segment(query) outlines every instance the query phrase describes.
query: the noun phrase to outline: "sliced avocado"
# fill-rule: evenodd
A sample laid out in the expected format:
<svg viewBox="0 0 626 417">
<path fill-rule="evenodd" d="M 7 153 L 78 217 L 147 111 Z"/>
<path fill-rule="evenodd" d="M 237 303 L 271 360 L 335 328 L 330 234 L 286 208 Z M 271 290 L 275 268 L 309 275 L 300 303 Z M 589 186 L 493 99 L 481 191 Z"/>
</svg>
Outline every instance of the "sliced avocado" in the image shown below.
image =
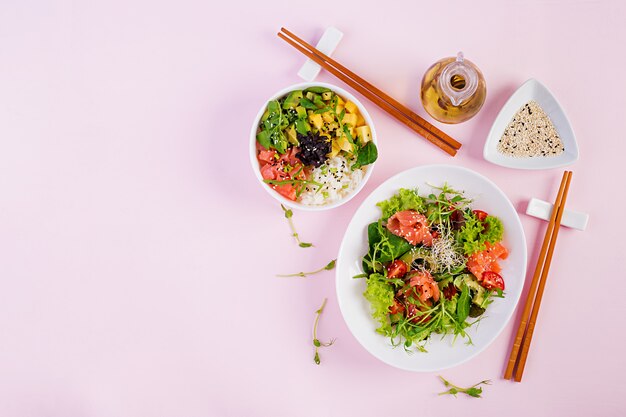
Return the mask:
<svg viewBox="0 0 626 417">
<path fill-rule="evenodd" d="M 313 99 L 313 103 L 320 109 L 326 107 L 326 104 L 321 97 L 321 96 L 316 94 Z"/>
<path fill-rule="evenodd" d="M 282 108 L 285 109 L 296 108 L 299 104 L 304 95 L 302 90 L 296 90 L 289 93 L 289 94 L 283 103 Z"/>
<path fill-rule="evenodd" d="M 270 114 L 270 113 L 269 109 L 266 109 L 261 119 L 261 123 L 265 122 L 268 118 Z"/>
<path fill-rule="evenodd" d="M 306 119 L 307 117 L 307 113 L 305 108 L 301 106 L 297 106 L 296 109 L 296 111 L 298 118 L 302 119 Z"/>
<path fill-rule="evenodd" d="M 482 305 L 485 300 L 486 291 L 484 287 L 482 287 L 476 278 L 471 274 L 463 274 L 455 278 L 454 284 L 457 288 L 461 288 L 461 284 L 464 283 L 471 289 L 473 294 L 472 302 L 478 306 Z"/>
<path fill-rule="evenodd" d="M 299 145 L 299 142 L 297 138 L 296 130 L 294 124 L 293 124 L 289 126 L 290 127 L 286 130 L 288 142 L 289 141 L 292 145 L 297 146 Z"/>
<path fill-rule="evenodd" d="M 314 93 L 321 94 L 325 92 L 329 92 L 332 91 L 328 88 L 319 86 L 314 86 L 306 89 L 305 88 L 305 92 L 310 92 Z"/>
<path fill-rule="evenodd" d="M 435 260 L 430 251 L 424 248 L 418 247 L 414 247 L 399 258 L 403 261 L 411 268 L 414 263 L 419 264 L 425 268 L 431 271 L 437 271 L 437 265 Z"/>
<path fill-rule="evenodd" d="M 322 99 L 326 101 L 327 101 L 331 100 L 333 95 L 332 91 L 327 91 L 322 93 Z"/>
<path fill-rule="evenodd" d="M 311 127 L 307 121 L 302 119 L 299 119 L 295 121 L 295 127 L 296 131 L 300 134 L 305 135 L 311 130 Z"/>
</svg>

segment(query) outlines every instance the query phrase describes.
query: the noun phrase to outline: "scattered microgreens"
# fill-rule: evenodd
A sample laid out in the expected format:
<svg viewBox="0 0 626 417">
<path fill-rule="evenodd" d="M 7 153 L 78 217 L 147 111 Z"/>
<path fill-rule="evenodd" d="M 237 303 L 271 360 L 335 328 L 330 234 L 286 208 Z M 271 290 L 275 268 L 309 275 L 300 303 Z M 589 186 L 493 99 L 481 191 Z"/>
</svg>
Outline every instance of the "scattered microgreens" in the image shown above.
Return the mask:
<svg viewBox="0 0 626 417">
<path fill-rule="evenodd" d="M 330 270 L 334 269 L 336 262 L 334 259 L 331 261 L 325 266 L 321 268 L 314 271 L 308 272 L 302 272 L 291 274 L 279 275 L 275 275 L 278 277 L 304 277 L 315 274 L 321 272 L 325 270 Z"/>
<path fill-rule="evenodd" d="M 445 379 L 441 375 L 439 377 L 447 388 L 449 388 L 447 391 L 441 392 L 437 395 L 445 395 L 450 394 L 455 396 L 459 393 L 463 393 L 471 397 L 477 398 L 481 398 L 482 391 L 481 385 L 490 385 L 492 380 L 484 380 L 467 388 L 459 387 L 451 383 Z"/>
<path fill-rule="evenodd" d="M 291 229 L 292 231 L 292 236 L 293 236 L 300 247 L 305 248 L 312 247 L 313 245 L 312 243 L 302 242 L 299 238 L 299 236 L 296 230 L 292 220 L 293 212 L 291 209 L 287 209 L 284 205 L 281 204 L 281 207 L 284 212 L 285 218 L 287 218 Z"/>
<path fill-rule="evenodd" d="M 314 322 L 313 331 L 313 344 L 315 348 L 314 362 L 318 365 L 320 364 L 320 360 L 319 351 L 320 347 L 329 347 L 334 343 L 336 339 L 332 339 L 328 342 L 325 343 L 320 341 L 317 337 L 317 328 L 321 314 L 327 302 L 327 298 L 325 298 L 320 308 L 316 312 L 316 317 Z M 330 262 L 335 266 L 334 265 L 334 261 Z"/>
</svg>

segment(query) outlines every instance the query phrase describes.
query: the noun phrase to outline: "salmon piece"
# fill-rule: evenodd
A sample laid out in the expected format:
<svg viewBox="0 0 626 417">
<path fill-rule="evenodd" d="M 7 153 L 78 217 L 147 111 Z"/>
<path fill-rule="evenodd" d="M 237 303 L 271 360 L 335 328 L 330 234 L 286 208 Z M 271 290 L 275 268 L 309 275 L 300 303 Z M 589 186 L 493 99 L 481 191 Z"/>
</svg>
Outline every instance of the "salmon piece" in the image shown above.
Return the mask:
<svg viewBox="0 0 626 417">
<path fill-rule="evenodd" d="M 303 164 L 295 157 L 299 149 L 295 147 L 290 148 L 285 154 L 280 155 L 274 150 L 269 150 L 257 144 L 257 156 L 260 166 L 260 171 L 263 179 L 268 180 L 277 181 L 302 180 L 306 179 L 306 175 Z M 287 183 L 288 184 L 267 184 L 273 189 L 286 198 L 295 201 L 297 197 L 297 192 L 303 185 Z"/>
<path fill-rule="evenodd" d="M 499 273 L 502 269 L 496 260 L 501 259 L 506 259 L 508 256 L 508 251 L 500 242 L 493 245 L 486 243 L 486 249 L 482 251 L 472 254 L 468 259 L 466 264 L 471 273 L 476 276 L 479 281 L 482 280 L 483 273 L 489 271 Z"/>
<path fill-rule="evenodd" d="M 487 242 L 486 245 L 488 253 L 495 259 L 506 259 L 508 256 L 508 250 L 499 242 L 495 244 L 491 245 L 491 244 Z"/>
<path fill-rule="evenodd" d="M 426 246 L 432 246 L 433 237 L 428 226 L 426 217 L 414 210 L 405 210 L 396 213 L 388 219 L 386 228 L 393 234 L 404 238 L 413 245 L 422 244 Z"/>
<path fill-rule="evenodd" d="M 418 298 L 425 303 L 431 298 L 435 301 L 438 301 L 440 296 L 440 292 L 437 284 L 434 280 L 431 275 L 428 271 L 414 271 L 412 275 L 409 280 L 409 285 L 416 288 L 418 294 Z"/>
</svg>

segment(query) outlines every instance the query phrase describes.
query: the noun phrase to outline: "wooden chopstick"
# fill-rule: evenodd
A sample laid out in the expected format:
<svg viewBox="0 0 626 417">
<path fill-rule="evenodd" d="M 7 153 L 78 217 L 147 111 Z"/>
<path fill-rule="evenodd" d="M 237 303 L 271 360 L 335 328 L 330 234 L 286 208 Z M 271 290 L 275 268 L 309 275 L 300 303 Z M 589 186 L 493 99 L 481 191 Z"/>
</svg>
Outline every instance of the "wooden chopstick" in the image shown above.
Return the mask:
<svg viewBox="0 0 626 417">
<path fill-rule="evenodd" d="M 453 156 L 462 145 L 458 142 L 380 90 L 332 59 L 284 28 L 280 29 L 285 33 L 279 32 L 278 36 L 341 80 L 359 92 L 391 115 L 434 144 Z"/>
<path fill-rule="evenodd" d="M 361 85 L 389 103 L 426 130 L 445 142 L 457 150 L 461 148 L 462 144 L 428 122 L 417 114 L 388 95 L 338 62 L 324 54 L 285 28 L 280 29 L 286 34 L 302 45 L 309 49 L 309 51 L 317 55 L 335 67 L 346 75 L 354 80 Z"/>
<path fill-rule="evenodd" d="M 544 238 L 531 284 L 515 339 L 512 347 L 504 377 L 506 379 L 510 379 L 515 369 L 515 381 L 520 382 L 522 377 L 540 305 L 558 234 L 572 175 L 572 171 L 565 171 L 563 175 Z"/>
<path fill-rule="evenodd" d="M 539 310 L 553 255 L 554 249 L 559 232 L 562 217 L 565 210 L 565 206 L 572 175 L 572 171 L 567 171 L 568 175 L 565 186 L 562 199 L 556 219 L 553 235 L 547 252 L 547 256 L 541 277 L 530 318 L 524 339 L 514 378 L 516 382 L 521 382 L 522 376 L 525 366 Z"/>
</svg>

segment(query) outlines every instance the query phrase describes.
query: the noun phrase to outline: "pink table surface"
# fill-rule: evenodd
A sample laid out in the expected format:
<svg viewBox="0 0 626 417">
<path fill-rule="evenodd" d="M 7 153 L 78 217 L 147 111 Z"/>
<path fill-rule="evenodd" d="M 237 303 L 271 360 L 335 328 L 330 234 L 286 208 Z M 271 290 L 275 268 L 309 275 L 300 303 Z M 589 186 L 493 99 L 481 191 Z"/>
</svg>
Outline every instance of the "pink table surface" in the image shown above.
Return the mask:
<svg viewBox="0 0 626 417">
<path fill-rule="evenodd" d="M 0 416 L 418 416 L 480 415 L 485 416 L 617 416 L 626 414 L 624 217 L 625 91 L 623 80 L 626 6 L 621 1 L 331 2 L 224 2 L 140 0 L 99 2 L 6 0 L 0 6 Z M 587 231 L 561 230 L 523 383 L 504 381 L 501 377 L 520 310 L 492 345 L 468 363 L 440 373 L 461 386 L 492 378 L 483 399 L 437 397 L 442 386 L 434 373 L 412 373 L 389 367 L 366 352 L 349 332 L 337 306 L 334 272 L 305 279 L 277 279 L 273 274 L 315 269 L 336 256 L 347 223 L 364 198 L 390 175 L 430 162 L 469 167 L 490 178 L 506 193 L 519 212 L 528 242 L 531 271 L 546 224 L 523 214 L 529 197 L 553 200 L 563 169 L 523 172 L 485 163 L 481 153 L 489 127 L 510 93 L 531 76 L 540 80 L 553 91 L 571 119 L 582 155 L 576 164 L 567 206 L 591 214 Z M 298 80 L 296 73 L 304 58 L 275 36 L 282 24 L 314 43 L 329 24 L 346 32 L 334 57 L 423 115 L 418 96 L 421 75 L 432 62 L 461 50 L 483 70 L 488 84 L 488 99 L 479 115 L 467 123 L 443 128 L 465 145 L 456 158 L 450 158 L 369 103 L 380 140 L 380 161 L 362 193 L 339 209 L 319 213 L 295 212 L 294 220 L 302 237 L 316 247 L 302 250 L 293 243 L 279 205 L 260 187 L 250 168 L 247 152 L 251 120 L 269 94 Z M 336 345 L 322 351 L 322 365 L 314 365 L 310 335 L 314 313 L 325 296 L 329 301 L 318 328 L 322 338 L 337 337 Z M 318 80 L 342 84 L 324 72 Z"/>
</svg>

